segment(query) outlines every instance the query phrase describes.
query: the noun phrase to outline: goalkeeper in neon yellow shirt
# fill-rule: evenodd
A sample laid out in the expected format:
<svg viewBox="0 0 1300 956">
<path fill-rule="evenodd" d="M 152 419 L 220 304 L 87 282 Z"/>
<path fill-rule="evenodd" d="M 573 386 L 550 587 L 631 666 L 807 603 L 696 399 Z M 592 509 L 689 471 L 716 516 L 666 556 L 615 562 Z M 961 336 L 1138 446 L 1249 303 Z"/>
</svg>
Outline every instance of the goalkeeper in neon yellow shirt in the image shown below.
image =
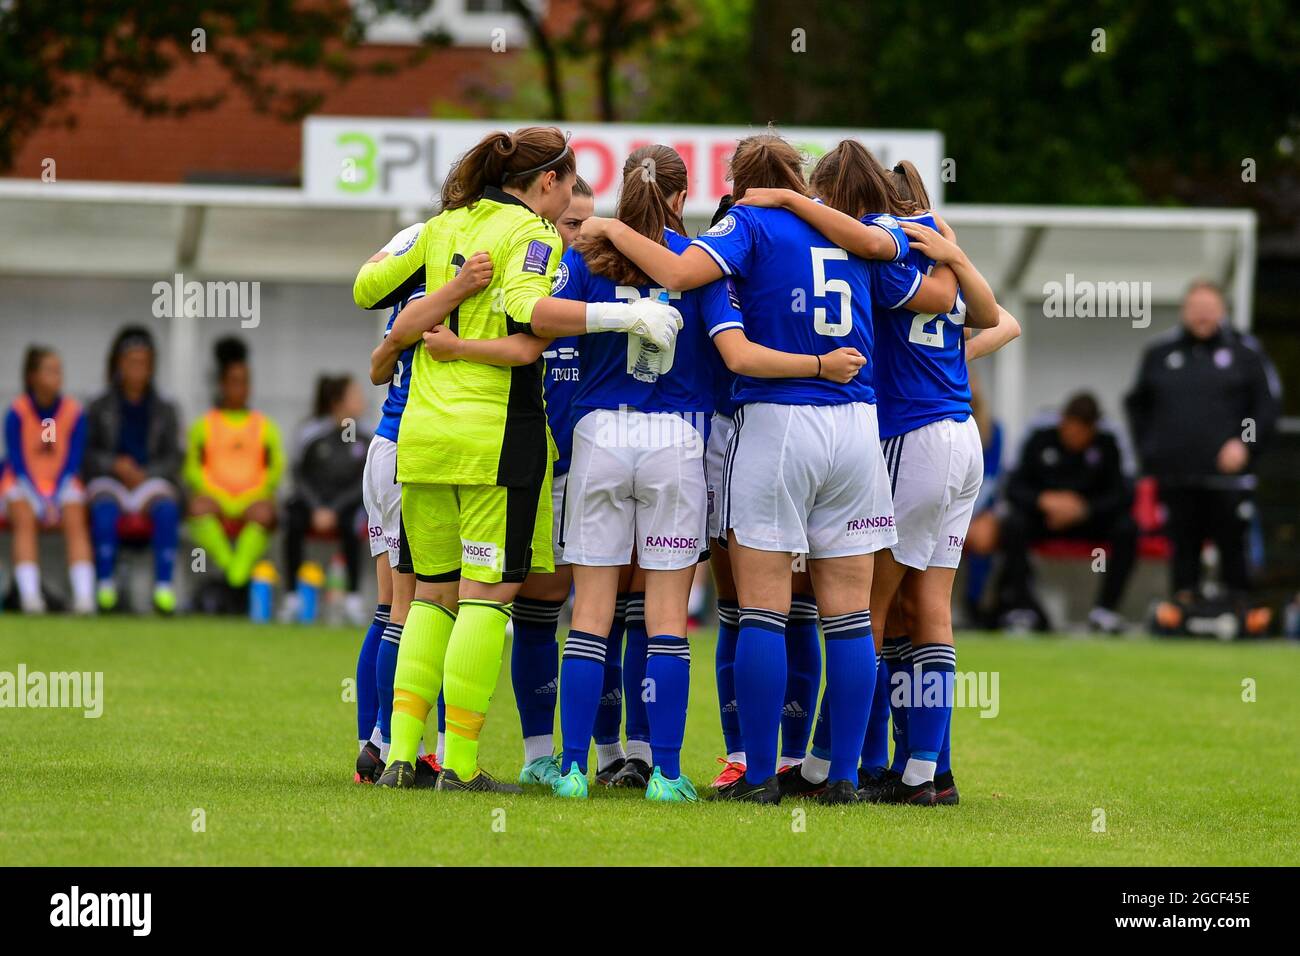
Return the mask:
<svg viewBox="0 0 1300 956">
<path fill-rule="evenodd" d="M 278 428 L 270 418 L 248 407 L 250 383 L 247 348 L 241 340 L 231 337 L 219 340 L 214 347 L 218 369 L 218 405 L 194 422 L 190 430 L 183 474 L 191 493 L 188 524 L 192 540 L 206 551 L 207 559 L 225 574 L 227 585 L 237 593 L 247 586 L 254 565 L 265 551 L 276 518 L 274 495 L 284 469 L 284 457 Z M 233 542 L 226 535 L 223 518 L 243 522 Z"/>
<path fill-rule="evenodd" d="M 457 161 L 443 185 L 442 211 L 403 247 L 364 264 L 353 287 L 358 306 L 371 310 L 399 300 L 422 279 L 430 293 L 444 285 L 471 256 L 486 251 L 494 267 L 490 285 L 446 314 L 431 295 L 404 308 L 389 336 L 396 344 L 444 322 L 459 338 L 458 361 L 437 361 L 423 348 L 416 349 L 409 398 L 398 436 L 397 477 L 402 486 L 402 522 L 417 579 L 415 599 L 403 630 L 396 671 L 389 761 L 378 784 L 389 787 L 415 786 L 413 764 L 428 714 L 441 688 L 446 704 L 446 752 L 438 789 L 519 792 L 519 788 L 494 780 L 478 767 L 478 741 L 500 670 L 510 604 L 529 570 L 553 571 L 550 481 L 555 452 L 545 416 L 541 351 L 552 337 L 602 331 L 635 332 L 668 349 L 682 322 L 672 307 L 644 299 L 634 303 L 586 303 L 548 298 L 562 243 L 554 225 L 569 205 L 577 168 L 566 137 L 556 128 L 534 127 L 490 134 Z"/>
</svg>

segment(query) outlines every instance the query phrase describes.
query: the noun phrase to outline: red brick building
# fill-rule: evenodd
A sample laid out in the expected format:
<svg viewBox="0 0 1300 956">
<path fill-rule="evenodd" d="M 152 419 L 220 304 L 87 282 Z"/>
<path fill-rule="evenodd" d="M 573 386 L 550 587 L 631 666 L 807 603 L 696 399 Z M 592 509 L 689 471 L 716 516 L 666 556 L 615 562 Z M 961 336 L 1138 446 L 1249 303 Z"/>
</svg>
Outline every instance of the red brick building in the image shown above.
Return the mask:
<svg viewBox="0 0 1300 956">
<path fill-rule="evenodd" d="M 241 91 L 232 89 L 219 107 L 178 118 L 147 117 L 129 108 L 115 92 L 90 78 L 77 79 L 77 92 L 20 145 L 9 177 L 40 177 L 45 158 L 56 160 L 58 179 L 169 183 L 188 182 L 296 183 L 300 177 L 302 126 L 258 111 Z M 421 26 L 438 25 L 452 37 L 452 46 L 432 50 L 423 62 L 390 75 L 359 75 L 343 84 L 325 75 L 285 74 L 285 84 L 324 92 L 324 99 L 314 113 L 334 115 L 413 117 L 444 115 L 466 118 L 484 114 L 489 106 L 510 96 L 513 84 L 542 74 L 536 57 L 527 49 L 527 34 L 518 18 L 502 12 L 502 0 L 435 0 L 431 16 Z M 158 89 L 173 100 L 217 93 L 230 84 L 214 56 L 196 53 L 168 76 Z M 392 21 L 372 27 L 368 41 L 354 56 L 358 64 L 402 62 L 412 54 L 419 27 L 408 22 Z M 571 18 L 575 12 L 572 0 L 553 0 L 545 4 L 548 29 Z M 68 129 L 58 120 L 71 115 L 76 125 Z"/>
</svg>

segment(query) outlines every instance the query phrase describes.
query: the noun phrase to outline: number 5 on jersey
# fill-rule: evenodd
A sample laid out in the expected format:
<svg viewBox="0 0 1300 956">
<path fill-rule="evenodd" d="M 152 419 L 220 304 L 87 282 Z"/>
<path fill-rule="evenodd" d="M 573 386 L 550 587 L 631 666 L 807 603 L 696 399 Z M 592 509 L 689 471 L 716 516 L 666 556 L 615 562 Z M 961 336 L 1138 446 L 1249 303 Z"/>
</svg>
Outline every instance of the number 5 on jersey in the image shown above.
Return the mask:
<svg viewBox="0 0 1300 956">
<path fill-rule="evenodd" d="M 849 252 L 837 247 L 812 247 L 811 252 L 814 288 L 813 293 L 816 298 L 825 298 L 836 292 L 840 298 L 839 317 L 830 316 L 827 307 L 820 306 L 814 307 L 814 328 L 817 333 L 830 337 L 842 337 L 848 335 L 852 329 L 851 288 L 847 280 L 840 278 L 827 278 L 825 271 L 827 260 L 848 260 Z"/>
</svg>

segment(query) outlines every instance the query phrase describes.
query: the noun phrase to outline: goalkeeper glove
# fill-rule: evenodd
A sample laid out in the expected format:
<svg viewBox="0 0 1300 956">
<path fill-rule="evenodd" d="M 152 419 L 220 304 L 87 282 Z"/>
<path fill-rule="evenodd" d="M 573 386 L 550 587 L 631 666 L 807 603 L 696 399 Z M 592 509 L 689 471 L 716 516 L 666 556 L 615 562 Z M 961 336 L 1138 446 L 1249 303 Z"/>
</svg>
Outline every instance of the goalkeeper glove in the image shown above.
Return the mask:
<svg viewBox="0 0 1300 956">
<path fill-rule="evenodd" d="M 632 303 L 588 303 L 586 312 L 588 332 L 624 332 L 642 336 L 663 350 L 673 347 L 677 333 L 682 327 L 683 321 L 677 308 L 648 299 L 640 299 Z"/>
</svg>

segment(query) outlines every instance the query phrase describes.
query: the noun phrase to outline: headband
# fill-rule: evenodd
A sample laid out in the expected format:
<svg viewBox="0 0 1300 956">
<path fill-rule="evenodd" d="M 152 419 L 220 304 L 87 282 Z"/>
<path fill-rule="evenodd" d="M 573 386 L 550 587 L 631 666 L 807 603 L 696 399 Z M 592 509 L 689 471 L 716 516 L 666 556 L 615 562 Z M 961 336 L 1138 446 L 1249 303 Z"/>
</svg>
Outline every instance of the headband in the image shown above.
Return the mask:
<svg viewBox="0 0 1300 956">
<path fill-rule="evenodd" d="M 545 170 L 564 159 L 570 150 L 569 143 L 572 136 L 572 132 L 566 132 L 564 136 L 564 144 L 559 154 L 551 159 L 537 166 L 521 171 L 504 173 L 502 180 L 502 186 L 509 179 L 531 175 Z"/>
</svg>

